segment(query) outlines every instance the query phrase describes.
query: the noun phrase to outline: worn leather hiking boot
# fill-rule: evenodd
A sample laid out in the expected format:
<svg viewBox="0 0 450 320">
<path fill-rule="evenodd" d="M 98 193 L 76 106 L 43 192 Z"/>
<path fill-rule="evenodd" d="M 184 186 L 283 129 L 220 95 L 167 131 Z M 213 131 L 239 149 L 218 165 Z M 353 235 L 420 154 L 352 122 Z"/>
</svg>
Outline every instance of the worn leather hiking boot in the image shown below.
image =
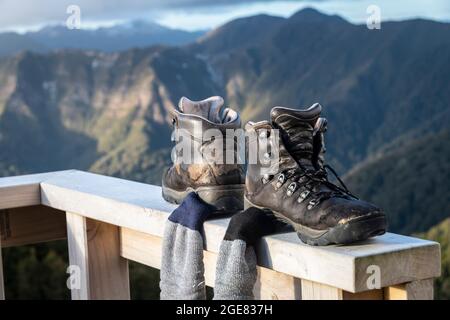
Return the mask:
<svg viewBox="0 0 450 320">
<path fill-rule="evenodd" d="M 177 143 L 177 147 L 172 150 L 173 166 L 164 172 L 162 180 L 162 194 L 164 199 L 169 202 L 179 204 L 192 191 L 197 192 L 201 199 L 214 206 L 219 210 L 232 211 L 243 209 L 243 201 L 245 174 L 244 169 L 244 159 L 240 163 L 237 153 L 236 142 L 233 138 L 230 144 L 226 137 L 226 129 L 238 129 L 242 126 L 238 112 L 224 106 L 224 100 L 217 96 L 200 101 L 192 101 L 184 97 L 180 99 L 178 109 L 173 112 L 173 121 L 174 131 L 171 139 Z M 233 163 L 227 163 L 226 155 L 233 152 Z M 208 138 L 207 132 L 215 134 L 221 133 L 222 137 L 215 136 Z M 186 148 L 180 151 L 180 146 L 191 145 L 190 149 Z M 186 158 L 187 153 L 191 156 Z"/>
<path fill-rule="evenodd" d="M 258 143 L 258 147 L 278 152 L 278 157 L 276 163 L 265 164 L 259 161 L 255 164 L 249 163 L 246 178 L 246 188 L 245 197 L 246 207 L 251 206 L 271 210 L 277 218 L 293 226 L 299 237 L 303 242 L 313 245 L 346 244 L 362 240 L 385 233 L 386 227 L 386 218 L 381 209 L 352 195 L 330 166 L 324 164 L 323 158 L 324 146 L 323 133 L 326 129 L 327 122 L 324 118 L 320 118 L 321 107 L 318 103 L 306 110 L 300 110 L 276 107 L 271 110 L 271 122 L 266 121 L 246 124 L 246 132 L 256 130 L 256 137 L 270 137 L 263 142 L 258 138 L 248 143 Z M 340 183 L 340 187 L 328 179 L 327 169 L 332 172 Z M 263 173 L 269 168 L 278 168 L 277 172 Z M 279 130 L 277 135 L 273 129 Z M 262 147 L 261 143 L 269 144 Z"/>
</svg>

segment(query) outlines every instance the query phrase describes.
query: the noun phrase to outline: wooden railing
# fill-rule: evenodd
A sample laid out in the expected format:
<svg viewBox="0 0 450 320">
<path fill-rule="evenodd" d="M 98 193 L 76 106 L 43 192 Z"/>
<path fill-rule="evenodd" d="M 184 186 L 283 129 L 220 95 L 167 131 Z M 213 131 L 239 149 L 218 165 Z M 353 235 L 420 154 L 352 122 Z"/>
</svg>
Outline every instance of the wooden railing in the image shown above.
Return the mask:
<svg viewBox="0 0 450 320">
<path fill-rule="evenodd" d="M 160 187 L 109 177 L 73 170 L 48 173 L 14 177 L 0 178 L 0 223 L 1 247 L 17 246 L 67 238 L 70 264 L 77 267 L 80 277 L 79 285 L 71 289 L 72 299 L 130 299 L 128 259 L 160 269 L 162 238 L 165 221 L 175 207 L 162 200 Z M 313 247 L 301 243 L 294 232 L 263 237 L 256 247 L 258 259 L 258 279 L 254 289 L 256 297 L 264 299 L 433 299 L 433 279 L 440 275 L 440 248 L 438 243 L 390 233 L 355 245 L 344 246 Z M 204 257 L 206 284 L 213 287 L 217 252 L 230 218 L 208 220 L 204 225 L 205 251 Z M 2 271 L 0 259 L 0 298 L 4 298 Z"/>
</svg>

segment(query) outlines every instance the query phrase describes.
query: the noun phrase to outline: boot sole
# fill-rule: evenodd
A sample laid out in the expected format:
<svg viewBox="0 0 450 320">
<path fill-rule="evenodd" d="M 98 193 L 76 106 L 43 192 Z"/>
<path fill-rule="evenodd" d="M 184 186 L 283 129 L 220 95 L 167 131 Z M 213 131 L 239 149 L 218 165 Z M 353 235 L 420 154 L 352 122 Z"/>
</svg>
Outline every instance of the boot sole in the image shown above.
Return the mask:
<svg viewBox="0 0 450 320">
<path fill-rule="evenodd" d="M 318 246 L 325 246 L 335 244 L 348 244 L 364 240 L 384 234 L 386 232 L 387 222 L 385 215 L 381 213 L 377 212 L 352 219 L 347 222 L 325 230 L 318 230 L 296 223 L 282 215 L 281 213 L 262 207 L 254 205 L 246 198 L 244 198 L 245 208 L 251 206 L 259 208 L 264 210 L 268 210 L 272 212 L 276 218 L 292 226 L 297 234 L 301 241 L 309 245 Z"/>
<path fill-rule="evenodd" d="M 189 193 L 196 192 L 203 201 L 214 206 L 219 211 L 235 211 L 242 210 L 244 206 L 243 200 L 244 196 L 244 184 L 243 184 L 212 186 L 195 188 L 189 187 L 183 191 L 174 190 L 163 185 L 162 188 L 162 195 L 165 200 L 171 203 L 180 204 Z"/>
</svg>

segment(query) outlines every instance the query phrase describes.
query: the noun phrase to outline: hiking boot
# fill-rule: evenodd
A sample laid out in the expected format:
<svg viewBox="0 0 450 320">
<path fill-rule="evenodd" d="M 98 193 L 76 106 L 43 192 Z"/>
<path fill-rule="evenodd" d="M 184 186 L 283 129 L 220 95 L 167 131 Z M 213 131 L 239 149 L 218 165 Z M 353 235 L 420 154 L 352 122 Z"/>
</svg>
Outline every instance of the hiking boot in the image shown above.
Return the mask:
<svg viewBox="0 0 450 320">
<path fill-rule="evenodd" d="M 214 206 L 219 210 L 243 210 L 243 200 L 245 175 L 243 164 L 239 164 L 235 139 L 230 144 L 225 137 L 226 129 L 239 129 L 242 124 L 238 112 L 224 106 L 224 100 L 217 96 L 200 101 L 192 101 L 184 97 L 180 99 L 178 109 L 173 112 L 173 119 L 174 131 L 171 139 L 177 143 L 177 147 L 172 150 L 172 156 L 173 166 L 164 172 L 162 180 L 162 194 L 164 199 L 169 202 L 179 204 L 191 192 L 197 192 L 201 199 Z M 205 140 L 205 132 L 221 133 L 223 138 L 216 137 Z M 233 153 L 235 161 L 231 163 L 226 163 L 225 156 L 228 152 Z M 180 152 L 179 145 L 188 143 L 192 149 L 185 149 Z M 185 156 L 190 153 L 191 157 L 186 160 Z"/>
<path fill-rule="evenodd" d="M 320 118 L 321 107 L 318 103 L 306 110 L 300 110 L 276 107 L 271 110 L 271 122 L 265 121 L 254 123 L 250 123 L 246 125 L 247 134 L 253 130 L 257 131 L 255 137 L 270 137 L 265 142 L 258 138 L 248 143 L 258 143 L 258 148 L 268 148 L 277 151 L 278 157 L 275 163 L 265 164 L 258 160 L 256 164 L 249 163 L 246 178 L 246 188 L 245 197 L 246 207 L 251 206 L 271 210 L 276 217 L 292 226 L 301 240 L 306 243 L 312 245 L 346 244 L 386 233 L 386 218 L 381 209 L 352 195 L 330 166 L 324 164 L 323 157 L 324 148 L 323 133 L 326 129 L 327 122 L 324 118 Z M 327 168 L 332 172 L 340 183 L 340 187 L 328 180 Z M 264 173 L 269 168 L 278 168 L 277 172 Z M 277 135 L 273 129 L 279 130 Z"/>
</svg>

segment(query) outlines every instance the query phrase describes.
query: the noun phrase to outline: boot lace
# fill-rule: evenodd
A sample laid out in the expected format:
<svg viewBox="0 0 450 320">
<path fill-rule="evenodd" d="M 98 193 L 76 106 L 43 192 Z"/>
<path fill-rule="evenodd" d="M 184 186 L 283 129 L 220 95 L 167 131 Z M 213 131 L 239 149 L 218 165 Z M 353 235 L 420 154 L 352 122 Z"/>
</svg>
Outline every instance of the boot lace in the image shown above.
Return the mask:
<svg viewBox="0 0 450 320">
<path fill-rule="evenodd" d="M 300 195 L 297 202 L 302 203 L 306 198 L 310 198 L 308 209 L 311 209 L 323 201 L 333 197 L 339 197 L 349 199 L 357 199 L 357 197 L 351 193 L 345 184 L 340 178 L 332 167 L 328 165 L 324 165 L 322 169 L 314 170 L 302 167 L 288 170 L 279 174 L 276 186 L 281 187 L 286 181 L 291 181 L 287 191 L 287 195 L 291 196 L 295 193 L 300 191 Z M 336 178 L 340 185 L 340 187 L 328 180 L 328 169 Z"/>
<path fill-rule="evenodd" d="M 298 167 L 286 170 L 279 173 L 274 187 L 278 189 L 288 181 L 291 181 L 287 190 L 287 196 L 292 196 L 296 193 L 299 194 L 297 202 L 301 203 L 309 197 L 309 202 L 307 208 L 311 209 L 323 201 L 333 197 L 339 197 L 349 199 L 358 199 L 355 195 L 351 193 L 345 184 L 332 167 L 327 164 L 323 164 L 323 160 L 319 158 L 319 154 L 317 154 L 317 159 L 320 163 L 317 169 L 309 166 L 305 166 L 298 161 Z M 307 136 L 302 136 L 298 133 L 291 133 L 298 146 L 290 150 L 290 152 L 296 160 L 300 154 L 303 155 L 308 154 L 309 157 L 312 151 L 303 145 L 309 142 Z M 323 120 L 323 126 L 314 130 L 313 136 L 321 135 L 326 131 L 326 120 Z M 332 173 L 339 183 L 340 187 L 328 179 L 328 171 Z M 323 139 L 322 135 L 319 147 L 320 151 L 324 152 Z M 274 178 L 273 176 L 263 178 L 263 182 L 266 183 Z"/>
</svg>

